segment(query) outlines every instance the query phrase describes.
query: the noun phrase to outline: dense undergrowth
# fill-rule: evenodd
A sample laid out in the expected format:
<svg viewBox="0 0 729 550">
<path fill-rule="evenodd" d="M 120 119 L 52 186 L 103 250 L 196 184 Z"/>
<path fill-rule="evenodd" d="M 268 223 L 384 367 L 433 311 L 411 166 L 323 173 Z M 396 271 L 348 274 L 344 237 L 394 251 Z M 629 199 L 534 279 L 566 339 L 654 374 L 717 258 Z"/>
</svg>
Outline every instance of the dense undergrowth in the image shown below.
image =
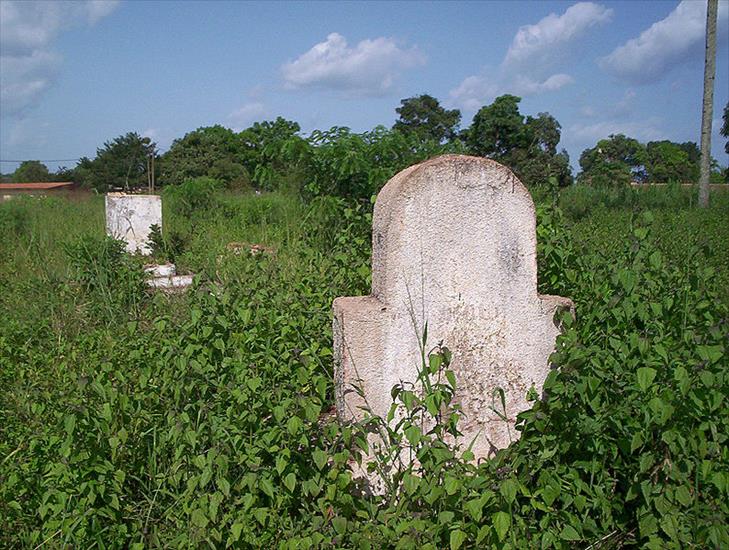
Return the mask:
<svg viewBox="0 0 729 550">
<path fill-rule="evenodd" d="M 729 200 L 721 195 L 707 212 L 693 208 L 690 195 L 679 189 L 670 193 L 568 189 L 554 206 L 547 191 L 537 191 L 540 291 L 572 297 L 577 307 L 576 320 L 567 317 L 544 398 L 520 416 L 521 439 L 492 460 L 476 465 L 462 459 L 463 450 L 448 447 L 446 434 L 457 430 L 458 409 L 450 400 L 456 380 L 447 375 L 448 351 L 440 348 L 422 368 L 430 398 L 403 390 L 394 393 L 406 419 L 397 430 L 372 418 L 366 425 L 341 427 L 332 418 L 331 301 L 337 296 L 369 292 L 370 206 L 324 197 L 308 203 L 284 195 L 219 195 L 181 203 L 172 195 L 165 203 L 165 227 L 156 249 L 161 260 L 173 256 L 179 269 L 197 273 L 194 290 L 183 296 L 150 295 L 139 282 L 142 261 L 119 254 L 115 244 L 103 238 L 103 204 L 99 198 L 73 203 L 55 199 L 11 201 L 0 208 L 0 396 L 0 547 L 101 548 L 193 547 L 294 548 L 326 547 L 363 548 L 610 548 L 623 547 L 720 548 L 729 546 L 729 414 L 727 410 L 729 325 Z M 392 463 L 385 496 L 369 496 L 351 475 L 347 463 L 360 457 L 368 429 L 386 430 L 390 445 L 409 445 L 418 456 L 418 467 Z M 225 246 L 232 242 L 263 243 L 271 250 L 252 257 Z M 435 428 L 423 434 L 414 419 L 433 414 L 432 403 L 438 402 Z"/>
</svg>

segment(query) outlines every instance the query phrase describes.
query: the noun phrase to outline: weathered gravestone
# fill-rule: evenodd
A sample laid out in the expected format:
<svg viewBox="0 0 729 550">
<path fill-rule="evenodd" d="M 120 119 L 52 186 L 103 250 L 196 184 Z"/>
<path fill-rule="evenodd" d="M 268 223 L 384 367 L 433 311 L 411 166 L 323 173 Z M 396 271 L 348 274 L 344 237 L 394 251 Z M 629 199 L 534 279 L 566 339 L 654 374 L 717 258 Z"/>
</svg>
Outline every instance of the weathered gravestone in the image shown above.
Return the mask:
<svg viewBox="0 0 729 550">
<path fill-rule="evenodd" d="M 152 253 L 148 243 L 152 225 L 158 225 L 161 229 L 162 223 L 161 196 L 156 195 L 129 195 L 122 193 L 108 193 L 106 197 L 106 233 L 116 239 L 124 240 L 126 244 L 126 250 L 131 253 L 138 252 L 147 255 Z"/>
<path fill-rule="evenodd" d="M 473 449 L 476 457 L 486 457 L 518 436 L 513 427 L 516 415 L 530 406 L 526 396 L 532 387 L 539 395 L 550 368 L 548 359 L 553 350 L 559 330 L 553 319 L 557 309 L 573 307 L 570 299 L 537 294 L 535 207 L 528 191 L 509 169 L 489 159 L 448 154 L 411 167 L 392 177 L 379 194 L 374 208 L 372 294 L 366 297 L 338 297 L 334 302 L 334 345 L 337 411 L 342 420 L 359 419 L 365 407 L 384 418 L 392 403 L 391 388 L 402 381 L 415 383 L 421 362 L 419 340 L 427 320 L 428 334 L 427 350 L 441 342 L 452 351 L 451 368 L 457 376 L 456 402 L 461 405 L 464 416 L 459 424 L 465 445 L 476 437 Z M 502 409 L 500 399 L 495 397 L 496 388 L 504 389 L 508 423 L 490 408 Z M 351 390 L 356 385 L 362 394 Z"/>
</svg>

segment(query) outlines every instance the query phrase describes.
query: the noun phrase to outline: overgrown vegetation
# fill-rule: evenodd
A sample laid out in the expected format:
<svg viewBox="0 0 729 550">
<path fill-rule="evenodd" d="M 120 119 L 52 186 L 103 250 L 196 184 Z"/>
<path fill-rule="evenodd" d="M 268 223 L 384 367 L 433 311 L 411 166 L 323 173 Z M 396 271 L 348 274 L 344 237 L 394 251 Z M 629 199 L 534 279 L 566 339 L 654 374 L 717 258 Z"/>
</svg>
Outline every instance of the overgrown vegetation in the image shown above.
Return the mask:
<svg viewBox="0 0 729 550">
<path fill-rule="evenodd" d="M 729 543 L 729 433 L 727 355 L 729 324 L 728 198 L 718 194 L 712 209 L 697 212 L 688 193 L 678 188 L 670 192 L 563 191 L 556 207 L 549 191 L 537 190 L 540 292 L 570 296 L 577 305 L 577 320 L 567 317 L 544 398 L 519 417 L 520 440 L 492 460 L 475 465 L 445 442 L 458 427 L 448 349 L 437 347 L 421 367 L 425 394 L 404 386 L 393 393 L 404 419 L 396 429 L 375 418 L 358 425 L 340 427 L 331 416 L 331 303 L 334 297 L 369 293 L 370 204 L 322 196 L 305 204 L 297 196 L 206 193 L 201 201 L 195 191 L 165 203 L 165 228 L 158 241 L 178 238 L 177 268 L 198 273 L 194 289 L 184 296 L 150 295 L 139 286 L 142 265 L 103 237 L 102 198 L 72 203 L 57 199 L 29 199 L 0 204 L 5 237 L 0 243 L 0 452 L 0 547 L 231 547 L 252 548 L 505 548 L 726 547 Z M 374 467 L 388 472 L 388 489 L 383 496 L 368 495 L 351 475 L 351 461 L 364 460 L 367 435 L 374 428 L 387 433 Z M 265 243 L 274 254 L 237 254 L 225 245 L 238 241 Z M 409 447 L 419 461 L 400 464 L 395 448 Z"/>
<path fill-rule="evenodd" d="M 52 178 L 74 182 L 98 191 L 146 187 L 152 178 L 158 186 L 177 186 L 202 177 L 211 178 L 227 189 L 245 190 L 254 187 L 259 190 L 299 193 L 307 197 L 323 193 L 349 198 L 366 198 L 377 192 L 392 174 L 423 159 L 449 152 L 455 152 L 487 157 L 507 165 L 528 187 L 545 186 L 554 177 L 561 186 L 569 186 L 574 180 L 567 150 L 558 151 L 563 129 L 556 118 L 547 112 L 524 116 L 519 109 L 521 98 L 508 94 L 500 96 L 477 111 L 468 127 L 460 129 L 461 114 L 458 109 L 447 110 L 432 96 L 423 94 L 401 100 L 395 112 L 399 115 L 391 129 L 381 126 L 359 133 L 341 125 L 303 135 L 299 123 L 278 117 L 274 120 L 258 122 L 239 132 L 217 125 L 198 128 L 173 141 L 170 149 L 162 154 L 150 139 L 131 132 L 104 143 L 94 159 L 82 158 L 74 169 L 60 168 L 53 176 L 40 161 L 26 161 L 12 174 L 0 176 L 3 181 L 47 181 Z M 698 177 L 699 149 L 695 142 L 674 143 L 666 140 L 643 143 L 621 134 L 606 137 L 580 155 L 577 182 L 596 187 L 622 187 L 633 181 L 645 183 L 695 183 Z M 729 182 L 729 171 L 713 160 L 711 175 L 712 183 Z M 724 125 L 720 131 L 727 138 L 726 107 Z"/>
</svg>

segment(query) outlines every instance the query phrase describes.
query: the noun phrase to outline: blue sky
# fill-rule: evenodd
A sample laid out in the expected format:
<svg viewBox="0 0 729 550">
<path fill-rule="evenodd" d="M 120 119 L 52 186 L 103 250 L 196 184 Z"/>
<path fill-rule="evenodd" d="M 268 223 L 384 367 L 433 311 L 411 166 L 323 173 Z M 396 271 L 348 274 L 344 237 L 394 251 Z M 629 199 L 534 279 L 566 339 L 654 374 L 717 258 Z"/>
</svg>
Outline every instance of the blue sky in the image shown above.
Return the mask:
<svg viewBox="0 0 729 550">
<path fill-rule="evenodd" d="M 701 0 L 569 2 L 537 1 L 429 2 L 180 2 L 168 1 L 16 2 L 1 0 L 0 11 L 0 159 L 73 159 L 93 155 L 102 143 L 130 130 L 150 136 L 166 151 L 173 140 L 198 127 L 217 123 L 240 130 L 254 122 L 282 116 L 300 123 L 304 132 L 340 125 L 360 131 L 394 123 L 400 99 L 426 93 L 463 112 L 462 126 L 468 126 L 476 110 L 504 92 L 522 96 L 522 114 L 552 113 L 562 125 L 562 147 L 567 148 L 575 168 L 581 151 L 612 133 L 623 133 L 641 140 L 699 141 L 704 53 L 705 2 Z M 713 150 L 722 165 L 729 163 L 718 132 L 723 108 L 729 98 L 729 0 L 720 0 Z M 3 162 L 0 171 L 11 172 L 17 165 Z M 47 162 L 50 168 L 75 162 Z"/>
</svg>

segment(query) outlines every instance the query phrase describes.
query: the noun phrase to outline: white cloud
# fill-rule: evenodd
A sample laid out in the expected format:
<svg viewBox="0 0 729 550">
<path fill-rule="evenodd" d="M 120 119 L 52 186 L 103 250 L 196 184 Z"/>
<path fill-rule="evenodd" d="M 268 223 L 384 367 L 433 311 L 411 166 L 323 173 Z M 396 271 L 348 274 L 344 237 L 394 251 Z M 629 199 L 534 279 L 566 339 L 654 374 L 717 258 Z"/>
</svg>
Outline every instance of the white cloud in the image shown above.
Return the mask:
<svg viewBox="0 0 729 550">
<path fill-rule="evenodd" d="M 552 75 L 543 81 L 533 80 L 527 76 L 519 75 L 515 77 L 512 86 L 514 93 L 521 96 L 537 95 L 542 93 L 554 91 L 558 90 L 574 82 L 574 78 L 569 75 L 562 73 Z"/>
<path fill-rule="evenodd" d="M 244 105 L 230 113 L 228 118 L 232 125 L 235 132 L 239 132 L 248 127 L 254 122 L 260 119 L 264 114 L 266 110 L 264 104 L 261 102 L 255 101 Z"/>
<path fill-rule="evenodd" d="M 89 24 L 94 24 L 99 20 L 111 14 L 115 10 L 118 5 L 120 0 L 89 0 L 84 6 L 87 16 Z"/>
<path fill-rule="evenodd" d="M 472 112 L 501 94 L 510 93 L 521 96 L 530 96 L 556 91 L 574 82 L 573 77 L 563 72 L 555 72 L 555 68 L 566 64 L 569 57 L 569 47 L 592 27 L 611 21 L 613 11 L 593 2 L 580 2 L 568 8 L 562 15 L 550 14 L 535 24 L 520 27 L 515 36 L 500 66 L 489 73 L 484 69 L 480 75 L 469 76 L 450 92 L 450 104 Z"/>
<path fill-rule="evenodd" d="M 562 60 L 565 45 L 584 35 L 588 29 L 596 25 L 608 22 L 612 19 L 613 11 L 595 3 L 589 2 L 580 2 L 570 7 L 561 15 L 551 14 L 545 17 L 535 24 L 522 26 L 515 35 L 504 60 L 504 65 L 512 67 L 525 65 L 530 68 L 554 64 Z"/>
<path fill-rule="evenodd" d="M 458 106 L 468 111 L 474 111 L 498 95 L 500 90 L 500 84 L 492 80 L 485 76 L 469 76 L 462 81 L 456 88 L 450 91 L 450 96 L 449 103 L 455 106 Z"/>
<path fill-rule="evenodd" d="M 619 100 L 611 103 L 604 101 L 598 108 L 591 105 L 584 105 L 578 110 L 583 117 L 589 118 L 601 114 L 603 117 L 614 120 L 623 120 L 627 119 L 633 115 L 635 107 L 635 100 L 637 96 L 636 92 L 632 88 L 627 88 Z"/>
<path fill-rule="evenodd" d="M 43 50 L 34 50 L 27 55 L 0 56 L 0 113 L 3 117 L 20 113 L 25 109 L 35 104 L 42 95 L 50 86 L 57 73 L 60 62 L 60 57 L 52 52 Z"/>
<path fill-rule="evenodd" d="M 523 97 L 532 96 L 556 91 L 574 82 L 573 76 L 563 73 L 553 74 L 543 79 L 537 79 L 525 74 L 515 74 L 502 70 L 497 70 L 491 75 L 486 74 L 470 76 L 465 79 L 455 88 L 449 92 L 449 98 L 446 104 L 450 107 L 458 107 L 468 111 L 474 111 L 489 103 L 497 96 L 508 93 Z"/>
<path fill-rule="evenodd" d="M 1 116 L 6 117 L 20 114 L 37 103 L 47 89 L 53 84 L 62 58 L 52 50 L 54 40 L 64 30 L 76 24 L 93 24 L 113 11 L 118 4 L 118 0 L 108 1 L 95 0 L 90 2 L 20 2 L 4 0 L 0 3 L 0 102 L 2 106 Z"/>
<path fill-rule="evenodd" d="M 678 65 L 692 58 L 692 54 L 701 54 L 705 39 L 706 13 L 706 1 L 683 0 L 667 17 L 655 23 L 637 37 L 616 48 L 613 52 L 599 60 L 599 64 L 602 69 L 628 82 L 635 84 L 647 84 L 658 80 Z M 717 35 L 726 39 L 726 33 L 721 31 L 729 18 L 729 2 L 724 1 L 719 3 Z"/>
<path fill-rule="evenodd" d="M 425 63 L 425 57 L 417 48 L 403 49 L 391 38 L 381 38 L 363 40 L 353 47 L 349 46 L 345 38 L 337 33 L 331 33 L 324 42 L 319 43 L 293 61 L 283 64 L 282 73 L 286 87 L 291 88 L 315 87 L 345 91 L 357 94 L 380 95 L 389 91 L 400 72 Z"/>
<path fill-rule="evenodd" d="M 660 124 L 660 120 L 656 118 L 652 118 L 644 121 L 616 121 L 610 120 L 587 124 L 576 123 L 570 126 L 566 135 L 569 134 L 571 142 L 582 142 L 594 145 L 596 141 L 607 138 L 611 135 L 618 134 L 624 134 L 640 141 L 652 141 L 666 138 L 666 133 L 659 128 Z"/>
</svg>

